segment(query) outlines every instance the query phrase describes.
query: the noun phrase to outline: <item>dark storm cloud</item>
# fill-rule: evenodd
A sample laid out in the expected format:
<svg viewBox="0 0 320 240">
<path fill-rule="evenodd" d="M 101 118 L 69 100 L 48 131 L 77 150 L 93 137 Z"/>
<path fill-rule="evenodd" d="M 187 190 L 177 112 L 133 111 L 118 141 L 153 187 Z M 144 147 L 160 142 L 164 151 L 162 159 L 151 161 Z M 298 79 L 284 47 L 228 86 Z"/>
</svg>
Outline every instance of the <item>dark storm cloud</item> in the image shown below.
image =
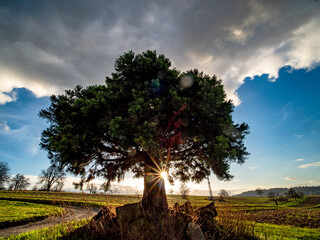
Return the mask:
<svg viewBox="0 0 320 240">
<path fill-rule="evenodd" d="M 308 68 L 320 60 L 318 47 L 320 21 L 319 4 L 314 1 L 192 1 L 63 1 L 6 1 L 0 0 L 0 104 L 14 100 L 2 92 L 9 92 L 15 87 L 25 87 L 31 90 L 38 96 L 48 95 L 61 92 L 65 89 L 79 85 L 99 84 L 104 82 L 105 76 L 110 74 L 113 69 L 114 60 L 122 53 L 132 49 L 136 52 L 155 49 L 169 57 L 178 69 L 198 68 L 209 74 L 216 74 L 223 79 L 229 97 L 239 103 L 235 91 L 241 85 L 244 78 L 267 73 L 276 78 L 278 69 L 286 64 L 298 68 Z"/>
</svg>

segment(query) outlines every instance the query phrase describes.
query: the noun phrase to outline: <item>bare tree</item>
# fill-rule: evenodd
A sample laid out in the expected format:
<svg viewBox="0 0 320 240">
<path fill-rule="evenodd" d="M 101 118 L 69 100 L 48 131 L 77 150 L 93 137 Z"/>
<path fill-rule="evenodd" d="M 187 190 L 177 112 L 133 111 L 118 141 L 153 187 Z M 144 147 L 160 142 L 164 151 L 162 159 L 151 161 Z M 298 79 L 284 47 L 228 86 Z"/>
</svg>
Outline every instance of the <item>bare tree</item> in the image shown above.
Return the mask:
<svg viewBox="0 0 320 240">
<path fill-rule="evenodd" d="M 180 193 L 183 199 L 186 199 L 190 191 L 190 188 L 188 188 L 185 181 L 182 181 L 180 188 Z"/>
<path fill-rule="evenodd" d="M 298 193 L 294 188 L 290 188 L 285 194 L 288 198 L 294 198 L 296 202 L 297 200 L 297 199 L 305 197 L 303 196 L 305 195 L 301 192 Z"/>
<path fill-rule="evenodd" d="M 30 180 L 23 175 L 21 174 L 17 174 L 16 176 L 11 179 L 11 183 L 9 187 L 10 190 L 25 190 L 30 184 Z"/>
<path fill-rule="evenodd" d="M 8 163 L 4 162 L 0 162 L 0 190 L 4 189 L 4 183 L 8 181 L 10 179 L 10 175 L 9 174 L 10 168 L 8 167 Z"/>
<path fill-rule="evenodd" d="M 99 190 L 102 190 L 105 194 L 109 191 L 111 191 L 110 186 L 110 184 L 111 186 L 110 181 L 105 181 L 102 185 L 101 183 Z"/>
<path fill-rule="evenodd" d="M 52 188 L 53 191 L 60 192 L 62 191 L 64 185 L 64 181 L 60 181 L 56 183 Z"/>
<path fill-rule="evenodd" d="M 260 195 L 261 198 L 264 192 L 261 188 L 258 188 L 255 190 L 257 195 Z"/>
<path fill-rule="evenodd" d="M 37 183 L 32 187 L 32 191 L 37 191 L 38 189 L 38 183 Z"/>
<path fill-rule="evenodd" d="M 229 192 L 223 189 L 221 189 L 219 193 L 219 196 L 223 198 L 228 197 L 229 196 Z"/>
<path fill-rule="evenodd" d="M 268 197 L 274 201 L 277 206 L 278 206 L 279 199 L 281 198 L 280 194 L 277 192 L 275 192 L 271 191 L 270 193 L 269 191 Z"/>
<path fill-rule="evenodd" d="M 172 187 L 169 191 L 169 192 L 172 196 L 174 192 L 174 189 Z"/>
<path fill-rule="evenodd" d="M 111 192 L 111 193 L 115 194 L 119 194 L 119 189 L 117 188 L 113 188 Z"/>
<path fill-rule="evenodd" d="M 88 182 L 87 184 L 87 188 L 85 188 L 89 191 L 90 195 L 92 192 L 93 194 L 97 193 L 97 189 L 98 189 L 96 185 L 97 184 L 91 183 Z"/>
<path fill-rule="evenodd" d="M 44 170 L 41 171 L 41 175 L 38 177 L 39 181 L 39 184 L 43 184 L 43 186 L 42 188 L 47 191 L 50 191 L 53 187 L 55 191 L 57 191 L 61 190 L 64 184 L 63 181 L 64 183 L 66 173 L 65 172 L 62 168 L 57 166 L 53 164 L 48 169 Z"/>
</svg>

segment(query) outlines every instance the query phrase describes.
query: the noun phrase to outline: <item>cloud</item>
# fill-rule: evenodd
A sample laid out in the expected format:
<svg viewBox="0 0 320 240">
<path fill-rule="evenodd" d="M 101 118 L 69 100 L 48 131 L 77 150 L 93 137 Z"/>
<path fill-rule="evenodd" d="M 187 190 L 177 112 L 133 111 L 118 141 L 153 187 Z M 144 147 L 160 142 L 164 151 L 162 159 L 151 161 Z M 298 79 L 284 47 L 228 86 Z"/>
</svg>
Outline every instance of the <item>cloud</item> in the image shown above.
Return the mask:
<svg viewBox="0 0 320 240">
<path fill-rule="evenodd" d="M 258 166 L 251 166 L 247 168 L 250 168 L 248 169 L 254 170 L 260 167 Z"/>
<path fill-rule="evenodd" d="M 2 120 L 0 120 L 0 130 L 4 130 L 6 132 L 10 130 L 10 128 L 7 123 L 6 121 Z"/>
<path fill-rule="evenodd" d="M 320 183 L 320 179 L 314 179 L 309 181 L 312 185 L 312 183 L 316 183 L 316 185 L 319 181 Z"/>
<path fill-rule="evenodd" d="M 299 159 L 294 160 L 295 162 L 304 161 L 304 159 L 303 158 L 299 158 Z"/>
<path fill-rule="evenodd" d="M 8 102 L 16 101 L 18 96 L 16 91 L 11 91 L 10 93 L 2 92 L 0 92 L 0 105 L 2 105 Z"/>
<path fill-rule="evenodd" d="M 301 178 L 293 177 L 285 177 L 285 180 L 290 181 L 298 180 Z"/>
<path fill-rule="evenodd" d="M 156 2 L 144 0 L 138 2 L 128 1 L 97 1 L 93 4 L 84 0 L 75 3 L 64 1 L 45 1 L 40 3 L 17 1 L 7 1 L 3 3 L 0 12 L 0 89 L 0 105 L 15 100 L 6 94 L 14 88 L 26 87 L 39 97 L 60 93 L 79 84 L 84 86 L 104 83 L 105 75 L 109 75 L 113 69 L 115 59 L 124 52 L 133 49 L 136 53 L 154 48 L 171 59 L 175 67 L 182 70 L 197 68 L 211 75 L 215 74 L 223 80 L 228 97 L 234 100 L 235 105 L 241 104 L 236 90 L 242 85 L 245 78 L 269 73 L 270 82 L 278 78 L 278 71 L 281 67 L 289 65 L 296 69 L 313 69 L 320 61 L 319 39 L 320 17 L 318 10 L 319 4 L 315 1 L 282 0 L 284 1 L 262 1 L 250 0 L 242 2 L 236 1 L 160 1 Z"/>
<path fill-rule="evenodd" d="M 27 149 L 27 153 L 33 156 L 34 156 L 39 152 L 40 148 L 39 146 L 40 138 L 38 137 L 33 136 L 33 137 L 29 139 L 28 147 Z"/>
<path fill-rule="evenodd" d="M 315 162 L 313 163 L 301 165 L 300 164 L 299 168 L 303 168 L 303 169 L 311 167 L 319 167 L 320 166 L 320 162 Z"/>
<path fill-rule="evenodd" d="M 297 138 L 301 138 L 305 136 L 301 134 L 295 134 L 294 136 Z"/>
</svg>

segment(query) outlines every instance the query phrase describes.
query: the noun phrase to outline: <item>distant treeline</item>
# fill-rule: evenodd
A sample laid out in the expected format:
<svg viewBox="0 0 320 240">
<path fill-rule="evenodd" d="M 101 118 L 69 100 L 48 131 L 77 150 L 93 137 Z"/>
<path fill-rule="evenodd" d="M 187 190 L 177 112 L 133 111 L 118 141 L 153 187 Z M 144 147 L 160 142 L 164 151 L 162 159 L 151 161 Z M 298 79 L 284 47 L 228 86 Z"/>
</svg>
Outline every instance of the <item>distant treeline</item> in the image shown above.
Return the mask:
<svg viewBox="0 0 320 240">
<path fill-rule="evenodd" d="M 293 187 L 293 189 L 297 192 L 301 192 L 305 195 L 320 195 L 320 186 L 302 186 L 298 187 Z M 288 190 L 288 188 L 272 188 L 270 189 L 262 189 L 263 193 L 262 196 L 269 196 L 267 195 L 271 192 L 275 192 L 281 194 L 279 195 L 284 195 Z M 250 190 L 252 191 L 247 191 L 240 194 L 234 195 L 232 196 L 241 197 L 257 197 L 259 196 L 256 191 L 257 190 Z"/>
</svg>

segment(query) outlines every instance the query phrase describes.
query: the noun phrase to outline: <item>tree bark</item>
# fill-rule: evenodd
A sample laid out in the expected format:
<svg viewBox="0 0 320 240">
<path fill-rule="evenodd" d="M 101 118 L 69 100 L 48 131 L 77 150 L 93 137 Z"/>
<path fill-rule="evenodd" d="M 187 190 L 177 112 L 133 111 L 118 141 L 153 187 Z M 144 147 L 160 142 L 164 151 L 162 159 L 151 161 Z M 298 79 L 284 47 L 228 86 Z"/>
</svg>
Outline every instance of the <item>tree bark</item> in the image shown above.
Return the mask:
<svg viewBox="0 0 320 240">
<path fill-rule="evenodd" d="M 168 210 L 168 206 L 165 188 L 164 180 L 161 176 L 161 172 L 159 168 L 159 163 L 152 160 L 148 155 L 145 160 L 144 174 L 144 190 L 143 194 L 142 203 L 143 208 L 147 213 L 156 214 L 160 212 L 165 212 Z"/>
</svg>

